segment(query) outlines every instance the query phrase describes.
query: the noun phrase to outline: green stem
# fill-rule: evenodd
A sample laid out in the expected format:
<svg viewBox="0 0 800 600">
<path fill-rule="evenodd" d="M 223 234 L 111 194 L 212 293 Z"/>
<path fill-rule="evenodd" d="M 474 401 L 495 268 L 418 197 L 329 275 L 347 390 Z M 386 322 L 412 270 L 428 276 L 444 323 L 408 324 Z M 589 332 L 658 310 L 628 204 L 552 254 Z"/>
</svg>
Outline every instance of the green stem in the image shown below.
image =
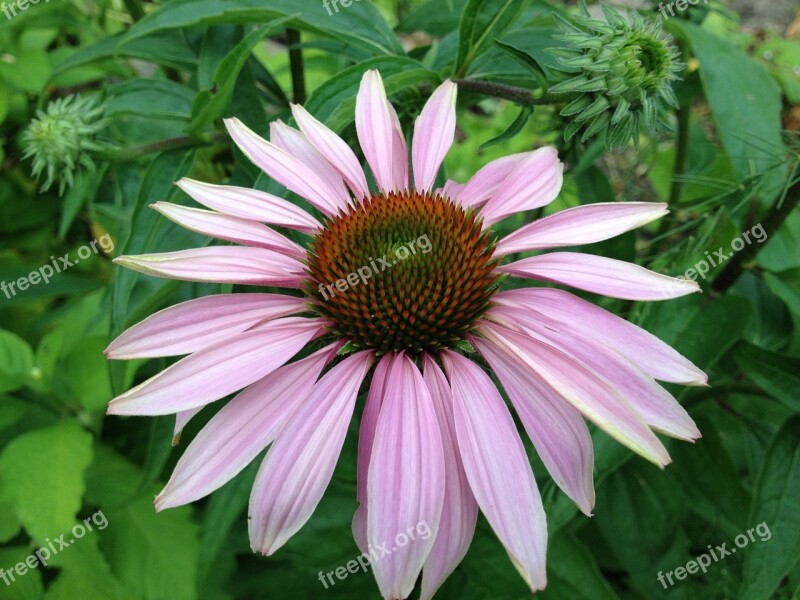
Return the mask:
<svg viewBox="0 0 800 600">
<path fill-rule="evenodd" d="M 721 294 L 733 285 L 745 269 L 746 265 L 754 260 L 760 249 L 760 244 L 750 244 L 735 254 L 713 281 L 711 285 L 711 293 Z M 800 201 L 800 179 L 788 189 L 785 196 L 775 203 L 762 221 L 761 225 L 768 238 L 776 233 L 790 214 L 797 206 Z"/>
<path fill-rule="evenodd" d="M 685 173 L 688 154 L 689 131 L 691 110 L 690 106 L 683 106 L 676 111 L 677 124 L 678 124 L 676 144 L 676 156 L 673 171 L 672 181 L 669 200 L 670 205 L 676 204 L 679 200 L 683 185 L 682 178 Z"/>
<path fill-rule="evenodd" d="M 293 94 L 293 101 L 298 104 L 304 104 L 306 97 L 303 58 L 301 45 L 300 31 L 290 28 L 286 30 L 289 55 Z"/>
<path fill-rule="evenodd" d="M 491 82 L 478 80 L 464 79 L 453 80 L 461 90 L 474 92 L 489 96 L 500 98 L 512 101 L 521 105 L 525 105 L 529 106 L 561 103 L 569 101 L 572 97 L 570 94 L 546 94 L 540 97 L 535 97 L 533 93 L 528 89 Z"/>
<path fill-rule="evenodd" d="M 229 138 L 226 133 L 216 132 L 208 140 L 204 140 L 189 136 L 182 136 L 159 141 L 129 148 L 112 148 L 96 151 L 92 154 L 100 159 L 115 162 L 126 162 L 133 161 L 141 157 L 151 154 L 177 149 L 198 147 L 217 144 L 226 142 Z"/>
</svg>

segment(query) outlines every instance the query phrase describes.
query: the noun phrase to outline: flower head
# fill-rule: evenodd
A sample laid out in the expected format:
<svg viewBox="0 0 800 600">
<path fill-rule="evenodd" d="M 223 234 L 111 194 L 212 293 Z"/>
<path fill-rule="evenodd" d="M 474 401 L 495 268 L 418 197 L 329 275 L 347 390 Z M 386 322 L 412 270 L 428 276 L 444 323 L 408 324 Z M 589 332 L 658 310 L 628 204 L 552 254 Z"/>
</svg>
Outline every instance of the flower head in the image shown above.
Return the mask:
<svg viewBox="0 0 800 600">
<path fill-rule="evenodd" d="M 80 167 L 94 170 L 94 164 L 88 152 L 104 147 L 95 139 L 97 133 L 106 126 L 106 121 L 102 118 L 105 108 L 93 97 L 70 96 L 55 100 L 48 105 L 46 111 L 37 110 L 37 118 L 31 121 L 22 138 L 25 149 L 24 158 L 33 157 L 32 175 L 37 179 L 43 173 L 47 176 L 41 190 L 46 191 L 55 181 L 59 181 L 59 194 L 63 194 L 65 188 L 73 185 L 75 171 Z"/>
<path fill-rule="evenodd" d="M 624 147 L 632 137 L 637 145 L 641 126 L 653 133 L 669 108 L 679 105 L 671 86 L 682 69 L 677 51 L 661 33 L 661 23 L 657 20 L 644 20 L 636 11 L 624 16 L 612 8 L 604 5 L 605 22 L 591 18 L 585 5 L 581 2 L 583 13 L 572 22 L 558 18 L 562 34 L 554 37 L 566 43 L 566 47 L 550 49 L 561 65 L 557 75 L 561 81 L 549 89 L 550 93 L 568 95 L 571 101 L 559 112 L 568 122 L 564 132 L 565 141 L 580 133 L 582 142 L 602 134 L 608 147 Z"/>
<path fill-rule="evenodd" d="M 249 531 L 252 549 L 271 556 L 309 520 L 331 479 L 362 387 L 368 388 L 360 420 L 354 537 L 363 552 L 392 543 L 399 534 L 423 525 L 431 532 L 374 561 L 373 571 L 385 599 L 407 598 L 422 572 L 422 598 L 429 599 L 466 553 L 481 509 L 531 590 L 545 588 L 546 521 L 536 482 L 509 408 L 488 373 L 475 360 L 479 353 L 495 373 L 554 481 L 588 516 L 594 504 L 592 444 L 585 418 L 661 467 L 670 459 L 653 430 L 691 441 L 700 435 L 689 416 L 655 379 L 699 386 L 707 380 L 699 369 L 651 334 L 565 291 L 540 286 L 501 291 L 504 277 L 520 277 L 632 300 L 663 300 L 698 291 L 694 282 L 666 277 L 625 262 L 570 252 L 553 252 L 507 262 L 509 255 L 602 241 L 656 219 L 667 212 L 663 203 L 615 203 L 580 206 L 540 219 L 498 240 L 491 226 L 514 213 L 548 205 L 561 190 L 562 166 L 552 147 L 509 156 L 488 163 L 464 185 L 450 181 L 438 189 L 434 182 L 454 137 L 456 85 L 446 81 L 435 91 L 416 121 L 410 154 L 377 70 L 364 74 L 356 105 L 356 134 L 377 186 L 370 190 L 360 161 L 344 141 L 300 106 L 293 107 L 299 130 L 274 121 L 268 142 L 234 118 L 225 123 L 240 149 L 272 178 L 309 202 L 320 215 L 313 215 L 278 197 L 256 190 L 181 180 L 180 187 L 209 211 L 158 202 L 155 207 L 167 217 L 195 231 L 238 244 L 116 259 L 121 264 L 155 276 L 287 288 L 287 293 L 224 294 L 196 299 L 165 309 L 123 333 L 106 351 L 114 359 L 189 355 L 111 402 L 108 413 L 123 415 L 177 414 L 176 434 L 200 408 L 236 392 L 190 443 L 155 505 L 159 510 L 192 502 L 221 487 L 271 444 L 253 485 L 249 509 Z M 305 247 L 290 241 L 274 228 L 297 230 L 309 236 Z"/>
</svg>

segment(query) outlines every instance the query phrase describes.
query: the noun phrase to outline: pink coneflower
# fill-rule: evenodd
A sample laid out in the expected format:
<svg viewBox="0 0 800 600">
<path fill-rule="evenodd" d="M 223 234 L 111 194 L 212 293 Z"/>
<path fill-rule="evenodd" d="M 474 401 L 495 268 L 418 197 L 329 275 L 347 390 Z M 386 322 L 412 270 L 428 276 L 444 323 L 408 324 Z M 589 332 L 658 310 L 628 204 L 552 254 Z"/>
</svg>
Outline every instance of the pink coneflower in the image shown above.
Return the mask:
<svg viewBox="0 0 800 600">
<path fill-rule="evenodd" d="M 378 188 L 371 191 L 358 157 L 346 143 L 300 106 L 292 107 L 299 131 L 274 121 L 268 143 L 235 118 L 225 123 L 238 147 L 273 179 L 305 199 L 322 214 L 321 220 L 283 199 L 255 190 L 180 180 L 179 187 L 210 211 L 159 203 L 154 208 L 188 229 L 239 244 L 120 258 L 115 262 L 148 274 L 176 279 L 290 288 L 293 294 L 225 294 L 195 299 L 158 312 L 119 336 L 106 351 L 111 359 L 189 355 L 109 403 L 110 415 L 177 415 L 176 433 L 202 407 L 238 391 L 189 445 L 155 504 L 158 510 L 190 503 L 218 489 L 270 445 L 250 495 L 249 528 L 252 549 L 271 556 L 309 519 L 331 479 L 362 385 L 372 372 L 360 426 L 354 537 L 362 550 L 382 545 L 423 521 L 432 532 L 375 561 L 372 568 L 384 599 L 408 597 L 421 571 L 422 599 L 430 598 L 467 552 L 480 508 L 531 590 L 545 588 L 546 521 L 536 482 L 508 405 L 473 351 L 493 370 L 554 482 L 589 516 L 594 505 L 592 442 L 584 417 L 661 468 L 671 460 L 653 430 L 690 441 L 701 435 L 687 413 L 655 380 L 695 385 L 707 382 L 704 373 L 655 336 L 565 291 L 547 287 L 500 291 L 502 275 L 561 284 L 612 297 L 634 300 L 672 299 L 698 290 L 694 282 L 666 277 L 629 263 L 574 252 L 551 252 L 504 264 L 507 254 L 600 242 L 665 215 L 664 203 L 615 203 L 580 206 L 545 217 L 497 241 L 490 226 L 513 214 L 544 206 L 558 196 L 563 169 L 552 147 L 491 161 L 464 185 L 451 182 L 436 190 L 433 184 L 455 135 L 456 85 L 448 81 L 436 89 L 415 123 L 410 170 L 406 142 L 377 70 L 366 72 L 355 104 L 357 136 Z M 263 223 L 308 234 L 305 249 Z"/>
</svg>

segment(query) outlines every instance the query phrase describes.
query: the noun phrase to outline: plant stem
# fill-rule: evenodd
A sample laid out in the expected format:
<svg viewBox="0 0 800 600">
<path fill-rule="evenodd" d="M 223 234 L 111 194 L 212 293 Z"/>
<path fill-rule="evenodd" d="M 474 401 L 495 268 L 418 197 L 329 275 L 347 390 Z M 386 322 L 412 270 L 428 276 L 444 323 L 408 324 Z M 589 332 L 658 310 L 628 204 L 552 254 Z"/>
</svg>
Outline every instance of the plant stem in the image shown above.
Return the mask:
<svg viewBox="0 0 800 600">
<path fill-rule="evenodd" d="M 306 98 L 303 57 L 300 45 L 300 32 L 296 29 L 288 28 L 286 31 L 289 50 L 289 55 L 293 94 L 293 101 L 298 104 L 303 104 Z"/>
<path fill-rule="evenodd" d="M 734 255 L 730 261 L 714 280 L 711 285 L 711 293 L 721 294 L 733 285 L 744 270 L 747 264 L 754 260 L 761 247 L 757 244 L 750 244 Z M 775 234 L 800 201 L 800 179 L 792 184 L 781 201 L 776 202 L 761 222 L 761 226 L 768 237 Z"/>
<path fill-rule="evenodd" d="M 679 201 L 683 183 L 681 179 L 685 173 L 688 154 L 688 148 L 691 106 L 683 106 L 676 111 L 677 124 L 678 124 L 676 144 L 676 156 L 673 170 L 672 181 L 669 200 L 670 205 L 675 204 Z"/>
<path fill-rule="evenodd" d="M 571 99 L 570 94 L 546 94 L 540 97 L 534 97 L 533 93 L 528 89 L 491 82 L 477 80 L 463 79 L 457 79 L 453 81 L 462 90 L 480 93 L 489 96 L 510 100 L 519 104 L 528 106 L 552 104 L 565 102 Z"/>
<path fill-rule="evenodd" d="M 149 154 L 184 148 L 198 147 L 226 142 L 229 138 L 226 134 L 219 132 L 215 132 L 208 141 L 189 136 L 183 136 L 161 140 L 160 141 L 129 148 L 113 148 L 97 151 L 93 153 L 97 158 L 114 162 L 127 162 L 132 161 Z"/>
</svg>

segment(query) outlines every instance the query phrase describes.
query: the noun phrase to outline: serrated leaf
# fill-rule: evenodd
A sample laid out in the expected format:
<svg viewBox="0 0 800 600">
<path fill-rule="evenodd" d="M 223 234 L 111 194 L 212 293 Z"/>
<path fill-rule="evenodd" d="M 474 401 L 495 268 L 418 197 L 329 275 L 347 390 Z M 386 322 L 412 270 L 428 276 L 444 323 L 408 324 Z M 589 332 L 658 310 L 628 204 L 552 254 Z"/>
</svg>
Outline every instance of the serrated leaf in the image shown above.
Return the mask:
<svg viewBox="0 0 800 600">
<path fill-rule="evenodd" d="M 23 434 L 9 443 L 0 455 L 0 479 L 7 490 L 5 495 L 11 502 L 20 521 L 31 536 L 41 541 L 48 537 L 57 537 L 70 529 L 81 506 L 84 489 L 84 473 L 92 459 L 92 437 L 75 421 L 64 421 L 56 425 Z"/>
</svg>

